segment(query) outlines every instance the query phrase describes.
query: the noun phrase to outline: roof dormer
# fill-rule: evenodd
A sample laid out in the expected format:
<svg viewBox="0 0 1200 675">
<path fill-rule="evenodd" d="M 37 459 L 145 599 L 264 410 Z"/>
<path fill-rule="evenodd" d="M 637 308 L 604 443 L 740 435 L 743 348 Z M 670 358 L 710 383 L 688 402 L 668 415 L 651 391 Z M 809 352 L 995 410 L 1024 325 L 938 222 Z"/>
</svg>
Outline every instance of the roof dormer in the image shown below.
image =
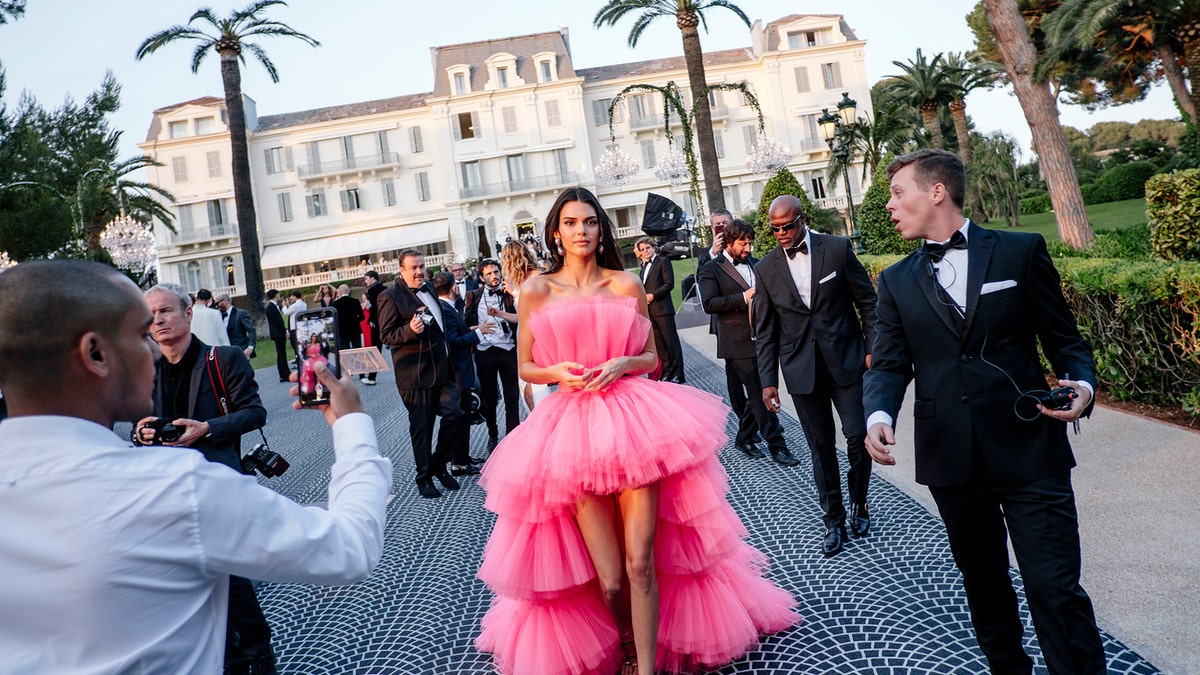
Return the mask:
<svg viewBox="0 0 1200 675">
<path fill-rule="evenodd" d="M 488 80 L 484 90 L 496 90 L 525 85 L 524 81 L 517 73 L 517 58 L 510 53 L 495 53 L 484 62 L 488 72 Z"/>
<path fill-rule="evenodd" d="M 448 77 L 451 95 L 462 95 L 471 93 L 471 67 L 466 64 L 456 64 L 446 68 L 446 72 Z"/>
<path fill-rule="evenodd" d="M 551 51 L 537 53 L 533 55 L 532 60 L 535 70 L 537 81 L 540 83 L 552 82 L 558 80 L 558 54 Z"/>
</svg>

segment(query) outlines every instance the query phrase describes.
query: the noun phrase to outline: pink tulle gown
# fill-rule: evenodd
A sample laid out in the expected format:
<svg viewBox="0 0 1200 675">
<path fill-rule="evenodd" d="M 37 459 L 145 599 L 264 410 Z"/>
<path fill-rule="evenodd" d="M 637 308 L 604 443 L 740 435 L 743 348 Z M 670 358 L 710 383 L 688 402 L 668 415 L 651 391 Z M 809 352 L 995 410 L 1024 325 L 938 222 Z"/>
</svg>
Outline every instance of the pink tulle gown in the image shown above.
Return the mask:
<svg viewBox="0 0 1200 675">
<path fill-rule="evenodd" d="M 486 507 L 498 515 L 478 574 L 497 595 L 483 620 L 477 648 L 492 653 L 500 672 L 521 675 L 613 674 L 619 667 L 621 656 L 615 619 L 602 597 L 595 571 L 574 518 L 574 506 L 585 492 L 604 495 L 661 481 L 654 556 L 661 599 L 656 669 L 680 673 L 723 665 L 758 645 L 759 635 L 779 631 L 800 622 L 793 597 L 764 578 L 767 558 L 742 540 L 746 530 L 726 500 L 727 477 L 715 454 L 724 443 L 728 409 L 718 397 L 691 387 L 627 376 L 601 392 L 558 391 L 539 403 L 528 419 L 506 436 L 484 466 L 481 484 L 487 491 Z M 573 360 L 590 368 L 616 356 L 640 354 L 652 327 L 638 312 L 635 299 L 602 294 L 588 298 L 553 301 L 533 314 L 520 329 L 535 332 L 532 359 L 543 366 Z"/>
</svg>

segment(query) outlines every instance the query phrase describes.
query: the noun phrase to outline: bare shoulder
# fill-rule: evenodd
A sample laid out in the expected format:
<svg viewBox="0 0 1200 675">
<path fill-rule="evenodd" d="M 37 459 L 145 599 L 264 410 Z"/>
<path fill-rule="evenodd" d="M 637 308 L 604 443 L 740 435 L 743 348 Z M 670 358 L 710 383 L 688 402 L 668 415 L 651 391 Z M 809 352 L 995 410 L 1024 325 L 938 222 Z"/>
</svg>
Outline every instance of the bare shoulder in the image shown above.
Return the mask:
<svg viewBox="0 0 1200 675">
<path fill-rule="evenodd" d="M 537 308 L 547 300 L 552 293 L 552 283 L 546 275 L 539 274 L 526 280 L 521 287 L 521 300 L 520 305 L 521 309 L 531 311 Z"/>
<path fill-rule="evenodd" d="M 639 296 L 644 294 L 642 282 L 638 276 L 630 272 L 622 270 L 606 270 L 605 280 L 613 292 L 619 295 Z"/>
</svg>

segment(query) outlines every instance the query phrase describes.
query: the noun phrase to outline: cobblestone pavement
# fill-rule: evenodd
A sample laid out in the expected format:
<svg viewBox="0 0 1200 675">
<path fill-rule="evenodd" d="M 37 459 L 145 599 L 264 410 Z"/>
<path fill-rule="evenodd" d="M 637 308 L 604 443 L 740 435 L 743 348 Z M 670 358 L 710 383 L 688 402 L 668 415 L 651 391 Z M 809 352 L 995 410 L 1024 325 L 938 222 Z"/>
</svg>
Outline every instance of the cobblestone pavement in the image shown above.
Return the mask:
<svg viewBox="0 0 1200 675">
<path fill-rule="evenodd" d="M 871 482 L 872 530 L 866 539 L 852 539 L 841 554 L 827 560 L 819 552 L 822 527 L 805 440 L 796 420 L 782 417 L 788 443 L 802 464 L 793 468 L 780 467 L 767 459 L 751 460 L 727 444 L 720 456 L 731 477 L 730 501 L 748 528 L 750 542 L 770 555 L 770 578 L 798 597 L 804 624 L 763 640 L 761 647 L 718 672 L 723 673 L 987 674 L 986 664 L 974 641 L 965 600 L 940 521 L 905 494 L 877 476 Z M 265 583 L 258 591 L 274 636 L 281 674 L 346 674 L 493 673 L 490 657 L 475 650 L 472 644 L 492 595 L 475 575 L 494 517 L 482 507 L 484 495 L 473 477 L 459 479 L 464 488 L 432 501 L 416 495 L 406 417 L 390 373 L 381 373 L 376 387 L 360 386 L 368 412 L 374 417 L 382 450 L 395 464 L 395 498 L 389 505 L 383 561 L 367 581 L 347 588 Z M 286 385 L 276 383 L 273 368 L 258 371 L 270 417 L 267 432 L 271 444 L 293 464 L 288 473 L 264 483 L 302 503 L 325 501 L 332 453 L 330 435 L 320 414 L 291 410 Z M 685 342 L 688 384 L 724 395 L 724 372 Z M 1151 674 L 1160 670 L 1109 635 L 1103 634 L 1110 673 Z M 486 431 L 480 425 L 472 429 L 472 455 L 483 455 Z M 1045 672 L 1031 628 L 1025 638 L 1039 674 Z M 1029 624 L 1019 575 L 1014 571 L 1025 620 Z"/>
</svg>

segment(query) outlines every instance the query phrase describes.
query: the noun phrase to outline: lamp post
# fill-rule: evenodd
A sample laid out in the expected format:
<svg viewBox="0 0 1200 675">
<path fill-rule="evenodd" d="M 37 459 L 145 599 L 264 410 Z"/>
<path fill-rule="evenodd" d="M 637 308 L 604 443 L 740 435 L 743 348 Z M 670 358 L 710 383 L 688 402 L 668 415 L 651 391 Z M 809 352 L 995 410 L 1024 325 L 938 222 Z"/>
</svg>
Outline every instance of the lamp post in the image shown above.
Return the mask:
<svg viewBox="0 0 1200 675">
<path fill-rule="evenodd" d="M 856 255 L 864 252 L 860 242 L 860 235 L 857 230 L 856 221 L 856 212 L 852 197 L 852 193 L 848 168 L 854 154 L 854 129 L 857 123 L 856 112 L 857 102 L 848 97 L 848 92 L 843 92 L 843 98 L 837 105 L 837 115 L 831 114 L 827 108 L 822 110 L 822 114 L 818 121 L 822 133 L 833 154 L 841 163 L 843 168 L 850 222 L 850 235 Z"/>
</svg>

